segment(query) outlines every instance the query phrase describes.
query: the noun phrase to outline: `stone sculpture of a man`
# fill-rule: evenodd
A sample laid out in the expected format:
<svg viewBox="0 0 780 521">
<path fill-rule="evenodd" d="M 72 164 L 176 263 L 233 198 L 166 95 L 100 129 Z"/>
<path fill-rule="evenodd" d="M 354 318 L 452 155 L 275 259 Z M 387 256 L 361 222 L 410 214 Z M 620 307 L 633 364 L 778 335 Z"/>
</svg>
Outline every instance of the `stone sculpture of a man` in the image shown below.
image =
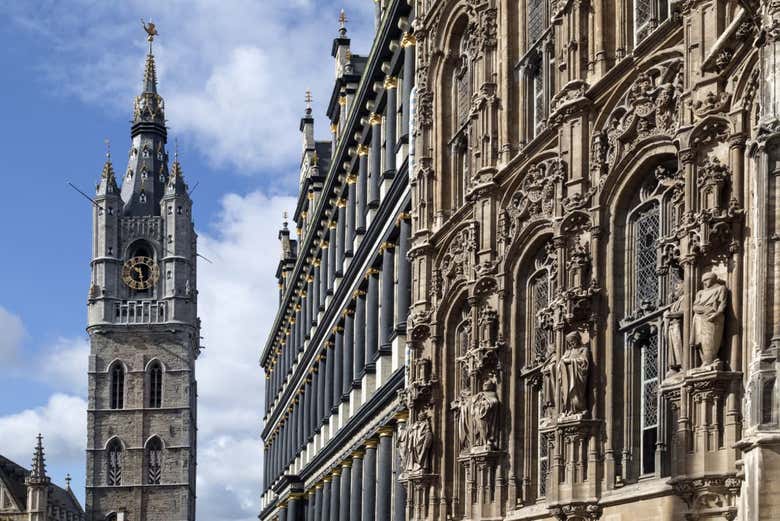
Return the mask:
<svg viewBox="0 0 780 521">
<path fill-rule="evenodd" d="M 418 418 L 411 426 L 407 441 L 407 448 L 409 452 L 409 456 L 407 460 L 407 470 L 412 473 L 419 473 L 428 469 L 429 454 L 431 445 L 433 440 L 433 434 L 427 412 L 423 410 L 418 414 Z"/>
<path fill-rule="evenodd" d="M 709 272 L 702 276 L 702 288 L 697 292 L 693 306 L 693 321 L 691 334 L 693 347 L 699 351 L 703 366 L 711 365 L 717 358 L 722 341 L 724 327 L 727 292 L 725 285 L 720 283 L 715 273 Z"/>
<path fill-rule="evenodd" d="M 473 437 L 475 446 L 488 446 L 495 449 L 496 443 L 499 398 L 496 392 L 496 387 L 495 383 L 491 381 L 487 381 L 482 385 L 482 390 L 474 396 L 472 403 L 471 411 L 474 421 L 475 432 Z"/>
<path fill-rule="evenodd" d="M 679 371 L 682 365 L 683 341 L 683 315 L 682 308 L 684 301 L 684 296 L 681 282 L 676 282 L 672 295 L 673 301 L 671 305 L 664 314 L 664 321 L 669 349 L 669 373 L 675 373 Z"/>
<path fill-rule="evenodd" d="M 577 415 L 587 411 L 586 390 L 590 367 L 590 355 L 588 345 L 582 343 L 578 332 L 571 332 L 565 336 L 565 351 L 560 359 L 558 372 L 560 380 L 561 396 L 561 412 L 565 415 Z"/>
</svg>

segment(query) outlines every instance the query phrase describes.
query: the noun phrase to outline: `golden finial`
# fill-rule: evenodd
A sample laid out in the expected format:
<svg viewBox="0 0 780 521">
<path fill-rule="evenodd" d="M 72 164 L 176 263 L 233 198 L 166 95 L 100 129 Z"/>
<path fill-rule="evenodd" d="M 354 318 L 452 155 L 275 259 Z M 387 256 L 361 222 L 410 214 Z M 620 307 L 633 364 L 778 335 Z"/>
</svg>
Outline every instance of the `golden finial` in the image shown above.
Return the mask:
<svg viewBox="0 0 780 521">
<path fill-rule="evenodd" d="M 152 40 L 153 42 L 154 37 L 158 35 L 158 32 L 155 25 L 150 18 L 148 23 L 144 22 L 142 18 L 141 21 L 142 25 L 147 35 L 147 41 L 150 42 L 150 48 Z"/>
<path fill-rule="evenodd" d="M 341 9 L 340 13 L 339 18 L 340 29 L 346 29 L 346 24 L 347 20 L 346 15 L 344 9 Z"/>
</svg>

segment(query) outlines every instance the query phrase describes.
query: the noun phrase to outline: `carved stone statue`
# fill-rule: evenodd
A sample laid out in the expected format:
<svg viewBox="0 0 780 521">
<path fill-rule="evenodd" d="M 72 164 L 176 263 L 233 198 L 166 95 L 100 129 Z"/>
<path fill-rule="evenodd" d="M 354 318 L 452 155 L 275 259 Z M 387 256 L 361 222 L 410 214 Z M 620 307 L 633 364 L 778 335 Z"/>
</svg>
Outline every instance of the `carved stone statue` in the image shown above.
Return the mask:
<svg viewBox="0 0 780 521">
<path fill-rule="evenodd" d="M 681 282 L 676 282 L 672 295 L 673 301 L 671 305 L 664 314 L 664 324 L 669 348 L 668 352 L 669 360 L 669 373 L 678 373 L 682 365 L 683 341 L 683 315 L 682 308 L 684 301 L 684 294 Z"/>
<path fill-rule="evenodd" d="M 717 358 L 722 341 L 724 327 L 725 313 L 727 298 L 727 289 L 724 284 L 720 283 L 715 273 L 709 272 L 702 275 L 702 282 L 703 288 L 697 292 L 693 306 L 692 346 L 699 351 L 703 367 L 711 365 Z"/>
<path fill-rule="evenodd" d="M 542 367 L 542 398 L 543 416 L 549 416 L 555 404 L 555 368 L 556 364 L 553 358 Z"/>
<path fill-rule="evenodd" d="M 482 390 L 474 396 L 471 406 L 471 412 L 473 419 L 474 431 L 473 436 L 474 446 L 486 446 L 492 448 L 497 448 L 497 435 L 499 399 L 496 390 L 495 382 L 487 381 L 482 385 Z"/>
<path fill-rule="evenodd" d="M 400 463 L 401 474 L 408 471 L 410 458 L 409 451 L 409 434 L 411 428 L 404 423 L 399 422 L 397 430 L 396 442 Z"/>
<path fill-rule="evenodd" d="M 408 430 L 406 444 L 407 451 L 406 466 L 407 472 L 414 473 L 421 473 L 427 471 L 429 467 L 429 455 L 431 446 L 433 439 L 433 434 L 427 412 L 424 410 L 419 413 L 416 421 L 412 423 Z"/>
<path fill-rule="evenodd" d="M 452 403 L 452 407 L 457 411 L 458 417 L 458 437 L 461 451 L 471 446 L 472 442 L 472 420 L 470 412 L 472 397 L 469 390 L 465 389 L 460 391 L 460 396 Z"/>
<path fill-rule="evenodd" d="M 558 366 L 561 393 L 560 412 L 565 415 L 577 415 L 587 412 L 586 388 L 590 369 L 590 354 L 589 346 L 581 342 L 579 333 L 571 332 L 565 336 L 565 351 L 561 357 Z"/>
</svg>

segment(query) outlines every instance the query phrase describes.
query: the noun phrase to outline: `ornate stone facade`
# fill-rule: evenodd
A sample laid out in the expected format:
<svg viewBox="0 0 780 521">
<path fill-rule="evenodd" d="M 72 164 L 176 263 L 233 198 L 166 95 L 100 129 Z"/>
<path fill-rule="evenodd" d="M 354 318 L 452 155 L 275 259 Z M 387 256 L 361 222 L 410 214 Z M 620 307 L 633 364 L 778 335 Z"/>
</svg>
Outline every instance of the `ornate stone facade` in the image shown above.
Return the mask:
<svg viewBox="0 0 780 521">
<path fill-rule="evenodd" d="M 773 2 L 743 1 L 628 2 L 529 0 L 415 0 L 414 6 L 417 106 L 413 136 L 416 155 L 411 178 L 413 303 L 409 319 L 410 369 L 424 363 L 424 384 L 412 377 L 406 392 L 410 426 L 423 422 L 425 465 L 406 475 L 408 519 L 691 519 L 775 519 L 780 513 L 776 500 L 780 411 L 776 381 L 780 318 L 777 314 L 777 187 L 778 85 L 775 81 L 779 8 Z"/>
</svg>

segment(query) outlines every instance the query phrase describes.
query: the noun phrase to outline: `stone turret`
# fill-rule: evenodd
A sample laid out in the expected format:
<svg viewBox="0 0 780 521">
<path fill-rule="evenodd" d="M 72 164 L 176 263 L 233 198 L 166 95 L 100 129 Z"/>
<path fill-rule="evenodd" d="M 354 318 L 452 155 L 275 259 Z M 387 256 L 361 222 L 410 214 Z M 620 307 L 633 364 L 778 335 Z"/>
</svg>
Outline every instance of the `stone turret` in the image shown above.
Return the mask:
<svg viewBox="0 0 780 521">
<path fill-rule="evenodd" d="M 39 433 L 37 437 L 37 443 L 34 452 L 31 471 L 25 482 L 27 489 L 27 503 L 28 521 L 46 521 L 47 517 L 48 503 L 48 495 L 50 479 L 46 474 L 44 451 L 42 443 L 42 435 Z"/>
</svg>

